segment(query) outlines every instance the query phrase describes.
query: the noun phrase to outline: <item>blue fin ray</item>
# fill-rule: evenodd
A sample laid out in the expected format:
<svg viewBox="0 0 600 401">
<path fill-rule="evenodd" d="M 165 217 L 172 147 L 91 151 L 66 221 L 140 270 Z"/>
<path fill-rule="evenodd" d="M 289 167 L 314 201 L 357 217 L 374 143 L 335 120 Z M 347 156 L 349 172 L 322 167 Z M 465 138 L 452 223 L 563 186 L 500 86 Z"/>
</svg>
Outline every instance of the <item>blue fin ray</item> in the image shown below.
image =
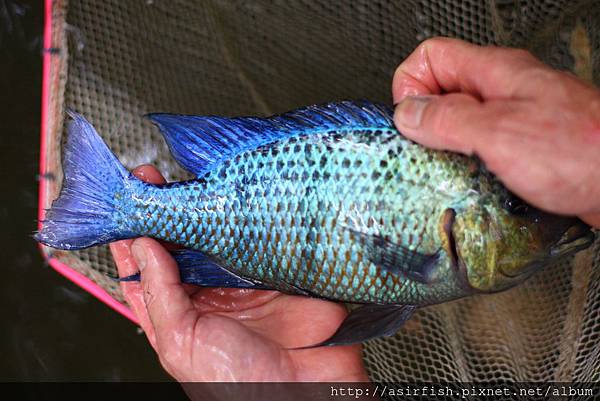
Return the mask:
<svg viewBox="0 0 600 401">
<path fill-rule="evenodd" d="M 239 276 L 227 269 L 221 266 L 218 262 L 201 252 L 192 250 L 180 250 L 171 253 L 178 265 L 182 283 L 191 284 L 206 287 L 248 288 L 257 289 L 269 289 L 271 288 L 254 282 Z M 140 281 L 140 274 L 138 273 L 118 279 L 121 282 Z"/>
<path fill-rule="evenodd" d="M 287 113 L 264 118 L 254 117 L 244 117 L 228 118 L 212 116 L 199 116 L 158 113 L 148 114 L 148 118 L 159 127 L 174 157 L 184 168 L 197 176 L 201 176 L 225 160 L 229 159 L 242 152 L 254 149 L 277 141 L 312 132 L 343 128 L 385 128 L 393 126 L 392 110 L 385 106 L 365 101 L 343 101 L 329 104 L 310 106 Z"/>
<path fill-rule="evenodd" d="M 68 135 L 63 155 L 64 180 L 60 194 L 46 213 L 41 230 L 33 236 L 37 241 L 54 248 L 70 250 L 81 249 L 94 245 L 134 236 L 115 221 L 115 192 L 124 189 L 127 181 L 134 178 L 119 162 L 89 122 L 82 116 L 72 111 L 67 111 L 72 119 L 68 126 Z"/>
</svg>

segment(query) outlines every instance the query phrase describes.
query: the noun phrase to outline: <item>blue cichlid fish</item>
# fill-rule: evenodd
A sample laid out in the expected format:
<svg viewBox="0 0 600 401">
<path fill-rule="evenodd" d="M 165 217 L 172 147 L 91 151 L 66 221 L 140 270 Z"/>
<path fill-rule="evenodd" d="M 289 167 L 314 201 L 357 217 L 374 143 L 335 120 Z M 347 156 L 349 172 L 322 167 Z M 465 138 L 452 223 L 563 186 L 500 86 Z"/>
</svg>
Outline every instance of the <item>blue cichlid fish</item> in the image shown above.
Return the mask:
<svg viewBox="0 0 600 401">
<path fill-rule="evenodd" d="M 304 108 L 269 118 L 246 117 L 234 118 L 154 114 L 148 116 L 160 128 L 175 159 L 197 179 L 152 186 L 135 178 L 118 161 L 85 118 L 73 112 L 64 153 L 64 183 L 59 198 L 55 200 L 36 239 L 50 247 L 71 250 L 128 238 L 148 236 L 179 244 L 189 249 L 174 253 L 184 282 L 205 286 L 272 289 L 338 301 L 367 304 L 353 311 L 333 336 L 317 345 L 349 344 L 396 332 L 418 307 L 512 287 L 552 261 L 588 247 L 593 240 L 593 232 L 577 219 L 552 215 L 530 207 L 508 192 L 475 158 L 425 148 L 403 137 L 394 127 L 390 108 L 366 102 L 348 101 Z"/>
</svg>

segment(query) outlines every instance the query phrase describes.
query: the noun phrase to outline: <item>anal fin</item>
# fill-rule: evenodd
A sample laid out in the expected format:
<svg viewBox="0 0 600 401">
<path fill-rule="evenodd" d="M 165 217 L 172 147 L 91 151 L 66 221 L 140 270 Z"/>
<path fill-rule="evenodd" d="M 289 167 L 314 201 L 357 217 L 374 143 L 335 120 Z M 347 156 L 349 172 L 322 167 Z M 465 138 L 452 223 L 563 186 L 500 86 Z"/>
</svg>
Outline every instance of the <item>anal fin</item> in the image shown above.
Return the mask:
<svg viewBox="0 0 600 401">
<path fill-rule="evenodd" d="M 306 349 L 324 346 L 347 345 L 361 343 L 368 340 L 384 336 L 391 336 L 395 334 L 406 321 L 410 319 L 416 309 L 414 305 L 391 305 L 367 304 L 356 309 L 351 312 L 342 323 L 335 333 L 327 339 L 317 344 L 295 349 Z"/>
<path fill-rule="evenodd" d="M 205 287 L 247 288 L 258 289 L 271 289 L 261 283 L 257 283 L 237 275 L 224 267 L 202 252 L 191 250 L 178 250 L 171 253 L 178 265 L 182 282 L 188 284 L 192 284 Z M 121 282 L 140 281 L 140 274 L 138 273 L 117 280 Z"/>
</svg>

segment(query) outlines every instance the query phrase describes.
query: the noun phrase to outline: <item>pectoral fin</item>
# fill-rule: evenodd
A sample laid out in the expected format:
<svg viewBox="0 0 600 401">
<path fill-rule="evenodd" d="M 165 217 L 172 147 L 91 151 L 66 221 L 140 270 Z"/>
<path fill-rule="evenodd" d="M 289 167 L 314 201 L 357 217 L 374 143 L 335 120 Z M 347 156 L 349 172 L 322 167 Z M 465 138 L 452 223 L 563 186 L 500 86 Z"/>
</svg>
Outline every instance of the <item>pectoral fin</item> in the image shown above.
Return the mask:
<svg viewBox="0 0 600 401">
<path fill-rule="evenodd" d="M 390 241 L 377 234 L 366 234 L 358 231 L 350 230 L 359 240 L 363 245 L 367 256 L 370 261 L 381 268 L 393 273 L 401 273 L 410 279 L 417 282 L 428 284 L 432 282 L 432 274 L 439 261 L 439 253 L 427 254 L 421 253 L 410 249 L 402 245 Z"/>
<path fill-rule="evenodd" d="M 413 314 L 417 307 L 410 305 L 390 305 L 368 304 L 352 311 L 346 318 L 334 334 L 326 340 L 320 343 L 297 349 L 305 349 L 323 346 L 348 345 L 359 343 L 372 339 L 384 336 L 393 336 L 400 328 Z"/>
</svg>

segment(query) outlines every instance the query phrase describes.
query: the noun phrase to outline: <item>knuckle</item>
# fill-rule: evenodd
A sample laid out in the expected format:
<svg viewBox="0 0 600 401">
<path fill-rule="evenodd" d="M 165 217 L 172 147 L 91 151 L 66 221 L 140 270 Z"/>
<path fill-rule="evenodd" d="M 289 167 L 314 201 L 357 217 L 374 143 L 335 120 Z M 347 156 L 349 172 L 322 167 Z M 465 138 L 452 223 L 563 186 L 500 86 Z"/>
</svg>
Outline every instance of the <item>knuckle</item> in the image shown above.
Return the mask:
<svg viewBox="0 0 600 401">
<path fill-rule="evenodd" d="M 167 346 L 162 349 L 160 355 L 160 359 L 162 364 L 167 368 L 173 369 L 178 368 L 185 359 L 185 357 L 181 349 L 178 347 Z"/>
<path fill-rule="evenodd" d="M 600 96 L 595 96 L 588 104 L 587 111 L 585 114 L 582 133 L 585 142 L 593 145 L 595 151 L 599 150 L 600 144 Z M 579 112 L 575 118 L 581 118 Z"/>
<path fill-rule="evenodd" d="M 458 40 L 440 36 L 435 36 L 424 40 L 421 44 L 421 46 L 428 47 L 437 47 L 442 46 L 449 43 L 455 42 Z"/>
<path fill-rule="evenodd" d="M 454 145 L 457 126 L 453 122 L 457 115 L 461 113 L 460 106 L 457 102 L 450 99 L 445 99 L 447 100 L 438 102 L 431 117 L 430 126 L 431 134 L 435 135 L 445 145 Z"/>
<path fill-rule="evenodd" d="M 506 65 L 507 62 L 510 62 L 514 65 L 519 65 L 523 67 L 535 65 L 543 65 L 530 51 L 520 48 L 502 47 L 490 46 L 486 47 L 491 65 L 500 66 Z"/>
<path fill-rule="evenodd" d="M 150 284 L 146 282 L 142 285 L 143 294 L 143 298 L 147 308 L 150 309 L 155 302 L 156 300 L 156 295 L 151 284 Z"/>
<path fill-rule="evenodd" d="M 504 118 L 501 114 L 497 118 L 489 121 L 487 125 L 487 132 L 482 133 L 483 140 L 481 140 L 478 147 L 479 155 L 485 162 L 487 168 L 495 174 L 503 177 L 509 180 L 520 168 L 520 163 L 515 159 L 515 155 L 518 150 L 513 148 L 513 142 L 510 138 L 516 135 L 510 126 L 509 118 Z"/>
<path fill-rule="evenodd" d="M 419 52 L 425 54 L 430 54 L 443 51 L 446 51 L 449 45 L 460 42 L 459 40 L 438 36 L 436 37 L 429 38 L 420 43 L 415 52 Z"/>
<path fill-rule="evenodd" d="M 567 87 L 567 83 L 560 74 L 560 72 L 542 65 L 522 69 L 518 77 L 514 81 L 515 88 L 519 88 L 522 93 L 540 94 L 545 92 L 546 97 L 550 92 L 554 98 L 560 98 L 569 95 L 569 90 Z M 545 88 L 544 92 L 539 92 L 541 88 Z"/>
<path fill-rule="evenodd" d="M 184 365 L 183 361 L 175 355 L 173 351 L 170 348 L 166 350 L 159 350 L 158 357 L 159 355 L 159 360 L 164 369 L 172 376 L 176 378 L 182 378 L 191 370 L 189 366 Z"/>
<path fill-rule="evenodd" d="M 529 62 L 538 62 L 538 59 L 529 51 L 525 49 L 519 48 L 506 48 L 502 50 L 506 53 L 502 56 Z"/>
<path fill-rule="evenodd" d="M 446 100 L 447 101 L 440 101 L 436 106 L 432 117 L 431 126 L 432 131 L 437 134 L 441 134 L 446 130 L 443 128 L 447 127 L 452 115 L 456 112 L 457 107 L 455 102 L 450 101 Z"/>
<path fill-rule="evenodd" d="M 398 86 L 403 83 L 407 81 L 408 78 L 409 80 L 409 73 L 408 75 L 406 71 L 406 67 L 404 63 L 400 63 L 396 68 L 394 72 L 393 79 L 393 86 Z"/>
<path fill-rule="evenodd" d="M 552 84 L 553 88 L 563 87 L 566 82 L 564 81 L 565 76 L 559 71 L 544 67 L 536 67 L 529 70 L 530 76 L 529 78 L 537 81 L 540 83 Z"/>
<path fill-rule="evenodd" d="M 157 338 L 158 342 L 157 352 L 161 363 L 164 368 L 175 377 L 181 378 L 189 375 L 192 369 L 195 350 L 202 349 L 205 345 L 203 341 L 198 340 L 199 336 L 197 332 L 197 321 L 196 324 L 177 324 L 164 330 L 158 334 Z"/>
<path fill-rule="evenodd" d="M 527 50 L 515 48 L 506 48 L 488 47 L 487 62 L 489 66 L 492 78 L 496 80 L 506 80 L 506 72 L 510 70 L 516 75 L 514 78 L 518 78 L 529 74 L 533 71 L 553 71 L 538 60 Z M 513 81 L 520 81 L 517 83 L 521 84 L 521 80 L 513 78 Z"/>
<path fill-rule="evenodd" d="M 447 38 L 439 36 L 428 38 L 422 41 L 415 49 L 412 53 L 419 53 L 423 54 L 425 53 L 434 52 L 444 48 L 450 42 L 454 41 L 454 39 Z"/>
</svg>

